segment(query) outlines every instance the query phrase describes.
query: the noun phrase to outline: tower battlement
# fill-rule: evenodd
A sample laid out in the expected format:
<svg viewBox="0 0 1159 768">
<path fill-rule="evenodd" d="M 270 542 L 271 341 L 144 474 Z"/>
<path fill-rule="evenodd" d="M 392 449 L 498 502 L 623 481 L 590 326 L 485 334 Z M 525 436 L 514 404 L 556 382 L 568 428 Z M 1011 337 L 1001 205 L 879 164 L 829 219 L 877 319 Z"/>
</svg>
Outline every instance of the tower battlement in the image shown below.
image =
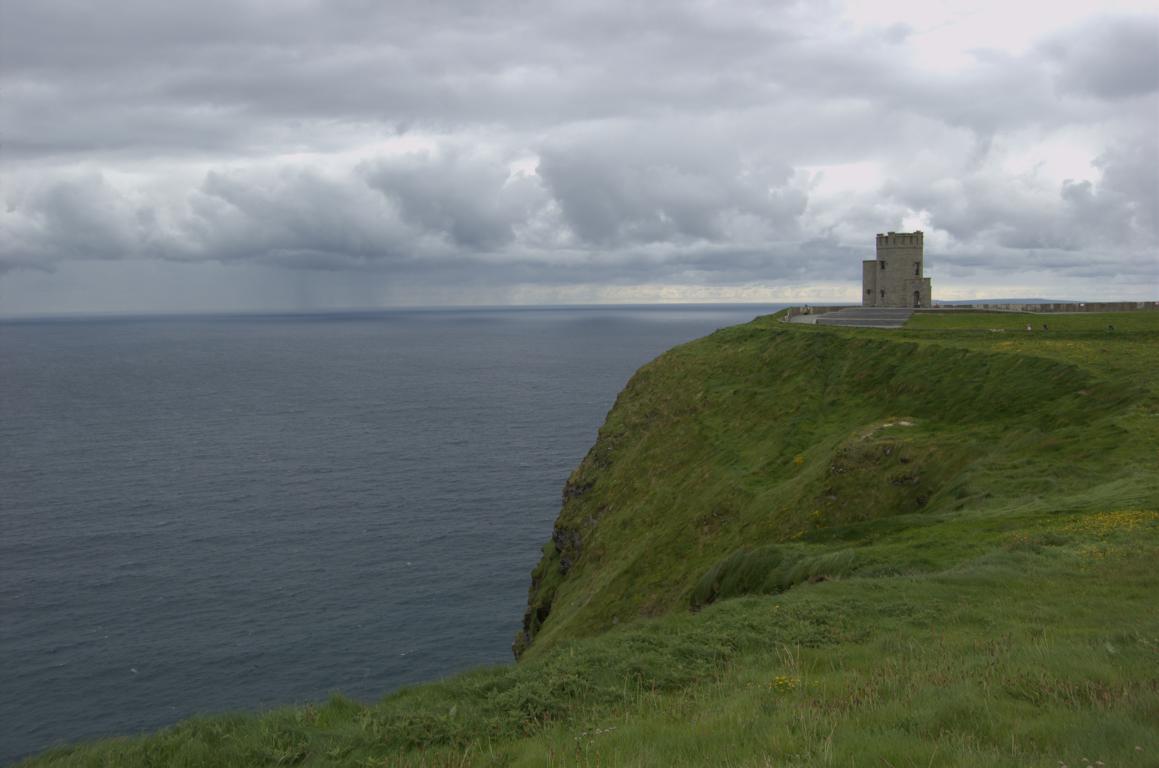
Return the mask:
<svg viewBox="0 0 1159 768">
<path fill-rule="evenodd" d="M 920 230 L 910 233 L 902 233 L 892 232 L 882 234 L 878 232 L 876 244 L 878 249 L 887 248 L 923 248 L 924 233 Z"/>
</svg>

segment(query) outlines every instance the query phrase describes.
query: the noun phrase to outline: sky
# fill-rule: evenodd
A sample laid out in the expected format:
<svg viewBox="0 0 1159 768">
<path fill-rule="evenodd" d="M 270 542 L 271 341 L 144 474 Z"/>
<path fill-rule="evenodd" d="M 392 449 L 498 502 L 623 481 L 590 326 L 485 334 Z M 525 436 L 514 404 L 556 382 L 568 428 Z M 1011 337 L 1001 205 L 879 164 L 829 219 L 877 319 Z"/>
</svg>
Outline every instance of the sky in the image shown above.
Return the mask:
<svg viewBox="0 0 1159 768">
<path fill-rule="evenodd" d="M 108 312 L 309 310 L 403 306 L 687 302 L 858 302 L 862 259 L 872 258 L 876 232 L 922 230 L 935 300 L 1030 296 L 1094 301 L 1159 299 L 1159 8 L 1153 0 L 1014 2 L 1003 0 L 764 1 L 344 0 L 0 0 L 0 315 Z"/>
</svg>

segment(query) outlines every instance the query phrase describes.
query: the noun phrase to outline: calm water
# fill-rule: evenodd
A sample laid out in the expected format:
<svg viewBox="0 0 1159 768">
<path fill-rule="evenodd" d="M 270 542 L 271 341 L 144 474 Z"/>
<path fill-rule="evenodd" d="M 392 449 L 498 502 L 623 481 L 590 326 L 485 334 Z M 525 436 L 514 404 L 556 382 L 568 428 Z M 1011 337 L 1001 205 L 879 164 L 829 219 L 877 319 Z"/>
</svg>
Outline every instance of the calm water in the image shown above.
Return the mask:
<svg viewBox="0 0 1159 768">
<path fill-rule="evenodd" d="M 0 322 L 0 763 L 63 741 L 148 730 L 197 712 L 260 708 L 323 698 L 334 691 L 370 701 L 400 686 L 483 664 L 505 662 L 524 607 L 529 573 L 550 533 L 564 480 L 586 451 L 616 394 L 636 368 L 670 346 L 772 309 L 736 306 L 391 312 L 341 315 Z"/>
</svg>

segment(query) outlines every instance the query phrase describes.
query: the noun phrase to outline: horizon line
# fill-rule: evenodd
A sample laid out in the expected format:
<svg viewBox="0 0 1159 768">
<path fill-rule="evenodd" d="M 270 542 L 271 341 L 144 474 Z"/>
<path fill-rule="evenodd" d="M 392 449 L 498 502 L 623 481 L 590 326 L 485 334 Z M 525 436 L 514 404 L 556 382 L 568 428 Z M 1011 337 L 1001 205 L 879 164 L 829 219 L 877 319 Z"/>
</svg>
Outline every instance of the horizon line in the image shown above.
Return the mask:
<svg viewBox="0 0 1159 768">
<path fill-rule="evenodd" d="M 55 321 L 204 318 L 221 317 L 266 317 L 289 316 L 349 315 L 399 312 L 514 311 L 611 309 L 716 308 L 815 306 L 860 306 L 836 299 L 823 299 L 808 301 L 797 299 L 764 301 L 597 302 L 593 303 L 527 304 L 482 304 L 440 305 L 428 304 L 351 307 L 231 309 L 118 311 L 82 310 L 74 312 L 38 312 L 7 314 L 0 312 L 0 322 L 25 321 Z M 1009 303 L 1093 303 L 1079 299 L 1003 298 L 945 299 L 938 304 Z"/>
</svg>

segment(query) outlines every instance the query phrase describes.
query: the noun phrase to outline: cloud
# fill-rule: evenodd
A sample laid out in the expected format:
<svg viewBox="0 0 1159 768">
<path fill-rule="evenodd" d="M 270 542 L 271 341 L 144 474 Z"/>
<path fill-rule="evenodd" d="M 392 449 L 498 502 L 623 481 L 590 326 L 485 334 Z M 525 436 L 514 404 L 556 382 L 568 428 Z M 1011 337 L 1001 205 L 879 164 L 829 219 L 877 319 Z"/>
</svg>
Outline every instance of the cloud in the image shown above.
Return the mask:
<svg viewBox="0 0 1159 768">
<path fill-rule="evenodd" d="M 549 139 L 541 149 L 538 173 L 558 204 L 569 228 L 581 242 L 595 246 L 620 247 L 643 243 L 738 242 L 786 238 L 797 234 L 797 218 L 805 208 L 804 192 L 787 186 L 793 171 L 787 164 L 764 157 L 741 158 L 739 147 L 710 124 L 675 128 L 659 123 L 616 123 L 591 126 Z"/>
<path fill-rule="evenodd" d="M 1044 293 L 1082 291 L 1092 270 L 1129 293 L 1155 276 L 1159 203 L 1154 116 L 1159 107 L 1159 22 L 1144 2 L 1112 0 L 1122 13 L 1079 1 L 1062 3 L 1049 18 L 1010 14 L 998 30 L 965 6 L 883 3 L 868 17 L 841 3 L 498 2 L 483 7 L 453 2 L 208 0 L 164 5 L 128 0 L 100 3 L 2 1 L 0 272 L 50 271 L 71 263 L 225 264 L 308 274 L 369 273 L 437 301 L 483 285 L 514 295 L 576 295 L 577 286 L 606 286 L 660 297 L 675 286 L 719 291 L 855 284 L 876 231 L 923 227 L 936 287 L 939 263 L 953 282 L 1040 279 Z"/>
<path fill-rule="evenodd" d="M 511 243 L 516 238 L 515 227 L 523 224 L 547 201 L 538 180 L 533 174 L 513 173 L 501 157 L 466 153 L 454 148 L 446 148 L 437 153 L 410 154 L 400 158 L 380 159 L 365 163 L 358 169 L 360 177 L 389 200 L 405 221 L 417 228 L 445 236 L 452 246 L 474 252 L 490 252 Z"/>
<path fill-rule="evenodd" d="M 61 260 L 112 259 L 141 255 L 141 248 L 154 226 L 153 213 L 148 206 L 117 190 L 100 173 L 81 173 L 52 180 L 45 184 L 21 190 L 19 197 L 9 199 L 0 220 L 0 271 L 20 267 L 44 269 Z"/>
<path fill-rule="evenodd" d="M 1110 100 L 1137 97 L 1159 91 L 1159 25 L 1154 17 L 1121 17 L 1117 18 L 1102 18 L 1043 43 L 1041 49 L 1055 67 L 1058 86 L 1063 91 Z"/>
</svg>

